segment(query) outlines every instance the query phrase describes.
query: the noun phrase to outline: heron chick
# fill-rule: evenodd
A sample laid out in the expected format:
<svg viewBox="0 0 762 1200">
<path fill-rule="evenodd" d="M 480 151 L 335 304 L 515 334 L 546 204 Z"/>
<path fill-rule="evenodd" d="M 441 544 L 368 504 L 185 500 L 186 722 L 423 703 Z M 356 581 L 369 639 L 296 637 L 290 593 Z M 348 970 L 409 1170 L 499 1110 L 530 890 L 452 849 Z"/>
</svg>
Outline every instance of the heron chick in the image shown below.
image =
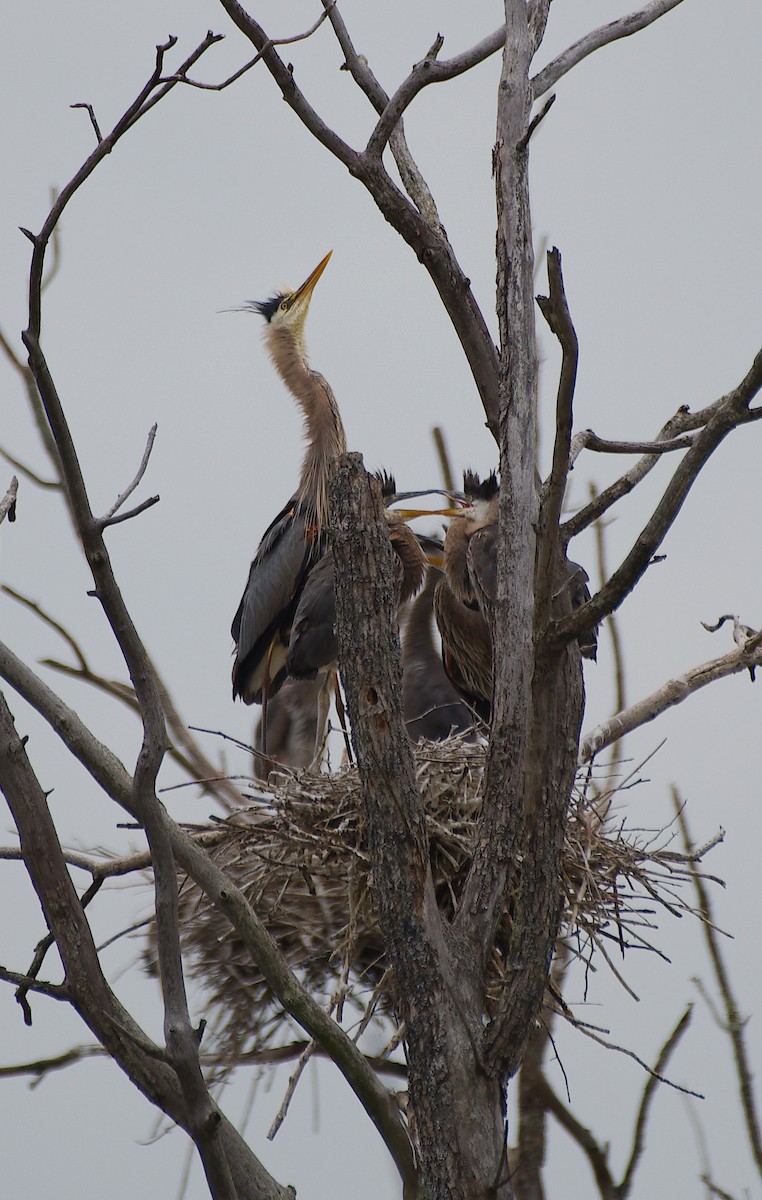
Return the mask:
<svg viewBox="0 0 762 1200">
<path fill-rule="evenodd" d="M 464 494 L 469 502 L 450 523 L 444 542 L 444 573 L 435 593 L 435 615 L 442 639 L 443 662 L 447 675 L 469 704 L 486 722 L 490 721 L 493 677 L 492 630 L 497 583 L 497 557 L 499 506 L 499 483 L 494 472 L 483 482 L 470 470 L 464 473 Z M 554 601 L 567 596 L 572 608 L 579 608 L 590 599 L 587 572 L 578 564 L 564 558 L 555 580 Z M 579 634 L 578 642 L 581 655 L 595 660 L 597 649 L 597 627 L 593 626 Z"/>
</svg>

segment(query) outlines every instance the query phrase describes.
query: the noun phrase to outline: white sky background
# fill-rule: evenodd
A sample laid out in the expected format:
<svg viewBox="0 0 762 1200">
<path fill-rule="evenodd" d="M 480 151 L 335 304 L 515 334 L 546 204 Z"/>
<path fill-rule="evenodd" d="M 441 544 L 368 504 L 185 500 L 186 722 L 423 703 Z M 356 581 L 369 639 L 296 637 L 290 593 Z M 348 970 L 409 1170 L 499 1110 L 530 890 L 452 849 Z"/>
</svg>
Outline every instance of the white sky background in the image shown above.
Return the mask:
<svg viewBox="0 0 762 1200">
<path fill-rule="evenodd" d="M 399 487 L 429 486 L 439 478 L 429 427 L 445 426 L 455 466 L 487 471 L 497 459 L 464 358 L 428 277 L 358 185 L 304 132 L 261 67 L 222 94 L 178 88 L 124 139 L 71 203 L 62 221 L 62 268 L 44 303 L 43 343 L 70 421 L 95 510 L 105 511 L 135 472 L 151 423 L 160 425 L 149 472 L 136 500 L 159 491 L 162 503 L 108 535 L 115 568 L 139 629 L 190 723 L 249 739 L 253 713 L 229 701 L 230 625 L 260 533 L 294 488 L 302 453 L 298 417 L 262 350 L 258 317 L 221 311 L 301 281 L 330 248 L 335 255 L 315 294 L 307 332 L 312 360 L 336 389 L 352 448 L 396 473 Z M 701 408 L 740 382 L 760 344 L 760 6 L 753 0 L 686 2 L 638 36 L 599 51 L 559 82 L 555 106 L 531 143 L 535 241 L 558 245 L 581 350 L 574 425 L 610 437 L 648 438 L 682 404 Z M 229 36 L 197 66 L 197 78 L 222 79 L 251 55 L 214 0 L 157 0 L 122 6 L 50 1 L 13 9 L 0 52 L 2 187 L 0 191 L 0 323 L 12 339 L 24 325 L 29 246 L 16 226 L 41 227 L 51 185 L 63 186 L 93 148 L 90 121 L 70 103 L 88 100 L 108 130 L 151 73 L 155 44 L 176 33 L 178 64 L 211 28 Z M 706 865 L 729 884 L 714 891 L 717 922 L 736 936 L 725 947 L 758 1070 L 762 1059 L 759 1031 L 758 872 L 761 691 L 739 676 L 702 692 L 626 743 L 635 763 L 668 738 L 625 805 L 630 823 L 653 828 L 670 820 L 669 784 L 678 783 L 698 842 L 724 827 L 728 836 Z M 664 546 L 668 561 L 652 569 L 621 612 L 630 700 L 732 645 L 723 633 L 710 637 L 699 625 L 730 611 L 759 626 L 759 426 L 729 437 L 705 472 Z M 147 1149 L 153 1111 L 109 1063 L 92 1063 L 49 1077 L 33 1092 L 23 1080 L 0 1083 L 0 1153 L 5 1193 L 17 1197 L 175 1195 L 184 1149 L 178 1132 Z M 469 75 L 421 94 L 405 118 L 410 145 L 436 198 L 455 249 L 494 330 L 494 199 L 490 171 L 498 58 Z M 307 1076 L 275 1145 L 263 1142 L 288 1075 L 261 1086 L 248 1131 L 267 1168 L 312 1200 L 358 1195 L 385 1200 L 399 1191 L 379 1140 L 340 1081 L 319 1070 L 319 1137 L 312 1136 L 312 1085 Z M 22 479 L 17 524 L 2 527 L 1 579 L 36 599 L 78 636 L 97 670 L 125 675 L 58 501 Z M 656 940 L 673 962 L 629 956 L 624 973 L 642 1001 L 635 1003 L 602 971 L 595 977 L 584 1016 L 651 1061 L 708 968 L 699 931 L 690 921 L 665 919 Z M 479 39 L 501 20 L 499 4 L 370 5 L 346 0 L 341 9 L 358 45 L 390 92 L 441 31 L 445 58 Z M 727 1191 L 759 1193 L 743 1135 L 727 1045 L 699 1000 L 692 1025 L 669 1075 L 708 1097 L 693 1109 L 706 1130 L 713 1176 Z M 67 845 L 125 850 L 141 840 L 115 826 L 122 817 L 68 761 L 38 718 L 7 693 Z M 634 1065 L 559 1029 L 558 1040 L 576 1111 L 623 1168 L 643 1076 Z M 702 1164 L 684 1099 L 662 1088 L 657 1098 L 634 1196 L 699 1196 Z M 327 25 L 287 54 L 309 99 L 357 147 L 371 129 L 372 112 L 349 78 Z M 0 1064 L 32 1059 L 89 1039 L 62 1006 L 33 998 L 34 1028 L 26 1030 L 9 987 L 0 990 Z M 23 971 L 45 927 L 21 867 L 2 864 L 0 963 Z M 54 686 L 129 765 L 139 748 L 138 723 L 90 690 L 47 674 Z M 555 0 L 538 67 L 584 32 L 632 7 L 623 3 Z M 46 470 L 16 377 L 0 374 L 0 443 L 42 473 Z M 672 458 L 618 509 L 608 533 L 611 567 L 620 561 L 676 462 Z M 66 655 L 56 635 L 0 596 L 0 635 L 28 660 Z M 581 1155 L 560 1132 L 551 1139 L 549 1197 L 596 1195 Z M 100 939 L 146 911 L 148 897 L 130 890 L 100 898 L 91 917 Z M 157 990 L 134 970 L 119 977 L 118 991 L 155 1037 L 162 1027 Z M 612 702 L 610 646 L 604 632 L 598 666 L 586 666 L 589 728 L 608 715 Z M 257 15 L 277 36 L 303 30 L 317 16 L 318 4 L 256 4 Z M 629 460 L 585 455 L 573 475 L 572 503 L 617 476 Z M 544 452 L 548 456 L 557 374 L 557 350 L 541 325 Z M 168 797 L 173 816 L 198 820 L 210 810 L 187 790 Z M 115 977 L 139 952 L 139 942 L 120 942 L 103 957 Z M 234 1121 L 243 1111 L 249 1080 L 240 1079 L 222 1103 Z M 572 552 L 592 567 L 592 542 L 584 540 Z M 208 1194 L 195 1166 L 188 1197 Z M 231 772 L 247 770 L 244 756 L 227 755 Z M 13 841 L 7 814 L 0 843 Z"/>
</svg>

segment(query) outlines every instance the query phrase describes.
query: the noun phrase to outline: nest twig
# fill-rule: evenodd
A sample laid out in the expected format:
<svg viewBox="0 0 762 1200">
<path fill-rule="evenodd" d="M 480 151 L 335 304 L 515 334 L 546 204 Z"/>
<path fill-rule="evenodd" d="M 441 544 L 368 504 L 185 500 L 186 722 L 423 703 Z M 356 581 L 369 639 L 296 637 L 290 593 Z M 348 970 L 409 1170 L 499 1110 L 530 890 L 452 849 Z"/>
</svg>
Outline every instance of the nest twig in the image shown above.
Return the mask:
<svg viewBox="0 0 762 1200">
<path fill-rule="evenodd" d="M 373 899 L 368 855 L 365 846 L 360 785 L 355 767 L 334 775 L 285 772 L 270 776 L 271 792 L 263 802 L 260 784 L 256 803 L 226 822 L 227 837 L 211 851 L 252 904 L 292 969 L 326 1006 L 339 1012 L 348 1004 L 356 1010 L 358 1030 L 393 1017 L 396 997 L 394 976 L 387 963 Z M 631 831 L 611 813 L 617 785 L 602 790 L 587 773 L 577 788 L 569 811 L 562 861 L 565 906 L 560 938 L 588 962 L 595 950 L 627 987 L 610 956 L 635 947 L 654 950 L 651 939 L 659 907 L 677 915 L 693 910 L 679 890 L 691 878 L 691 858 L 669 849 L 670 835 Z M 189 880 L 181 888 L 182 924 L 192 972 L 206 989 L 216 1057 L 226 1065 L 284 1042 L 294 1031 L 290 1021 L 227 920 Z M 471 856 L 486 750 L 455 736 L 442 743 L 422 743 L 416 750 L 418 780 L 426 809 L 434 885 L 442 911 L 453 912 Z M 510 939 L 510 912 L 506 911 L 499 927 L 489 966 L 489 1004 L 500 991 Z"/>
</svg>

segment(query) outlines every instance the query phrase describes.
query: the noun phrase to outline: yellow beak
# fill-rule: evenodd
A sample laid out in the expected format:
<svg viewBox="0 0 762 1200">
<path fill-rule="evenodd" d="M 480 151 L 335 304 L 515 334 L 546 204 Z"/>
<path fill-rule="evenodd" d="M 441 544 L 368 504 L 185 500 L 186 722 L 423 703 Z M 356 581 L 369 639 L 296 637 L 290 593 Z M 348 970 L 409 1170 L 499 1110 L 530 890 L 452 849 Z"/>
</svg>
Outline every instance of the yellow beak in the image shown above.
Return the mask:
<svg viewBox="0 0 762 1200">
<path fill-rule="evenodd" d="M 390 511 L 400 516 L 406 521 L 425 516 L 447 516 L 451 517 L 460 515 L 463 509 L 453 508 L 444 508 L 435 510 L 394 508 Z"/>
<path fill-rule="evenodd" d="M 316 284 L 324 271 L 332 255 L 332 251 L 331 250 L 311 273 L 301 286 L 291 295 L 291 306 L 295 303 L 307 301 L 308 302 Z"/>
</svg>

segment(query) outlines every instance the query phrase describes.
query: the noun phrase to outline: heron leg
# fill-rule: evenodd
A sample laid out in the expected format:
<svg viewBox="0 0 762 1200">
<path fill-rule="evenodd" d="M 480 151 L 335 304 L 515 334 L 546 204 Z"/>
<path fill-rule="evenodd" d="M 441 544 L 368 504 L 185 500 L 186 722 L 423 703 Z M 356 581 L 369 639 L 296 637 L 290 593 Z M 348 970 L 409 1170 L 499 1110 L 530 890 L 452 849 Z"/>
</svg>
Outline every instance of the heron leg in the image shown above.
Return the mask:
<svg viewBox="0 0 762 1200">
<path fill-rule="evenodd" d="M 346 713 L 341 692 L 338 672 L 333 672 L 334 690 L 337 714 L 345 744 L 347 759 L 350 765 L 354 765 L 354 761 L 351 744 L 346 722 Z"/>
<path fill-rule="evenodd" d="M 327 737 L 328 718 L 330 706 L 330 688 L 332 671 L 328 671 L 318 693 L 316 731 L 314 756 L 308 770 L 319 770 L 322 763 Z"/>
<path fill-rule="evenodd" d="M 274 639 L 270 645 L 265 664 L 262 685 L 262 708 L 261 729 L 260 748 L 262 756 L 262 776 L 266 781 L 274 764 L 270 759 L 267 750 L 267 723 L 269 694 L 271 681 L 270 674 L 270 668 L 274 645 Z"/>
</svg>

